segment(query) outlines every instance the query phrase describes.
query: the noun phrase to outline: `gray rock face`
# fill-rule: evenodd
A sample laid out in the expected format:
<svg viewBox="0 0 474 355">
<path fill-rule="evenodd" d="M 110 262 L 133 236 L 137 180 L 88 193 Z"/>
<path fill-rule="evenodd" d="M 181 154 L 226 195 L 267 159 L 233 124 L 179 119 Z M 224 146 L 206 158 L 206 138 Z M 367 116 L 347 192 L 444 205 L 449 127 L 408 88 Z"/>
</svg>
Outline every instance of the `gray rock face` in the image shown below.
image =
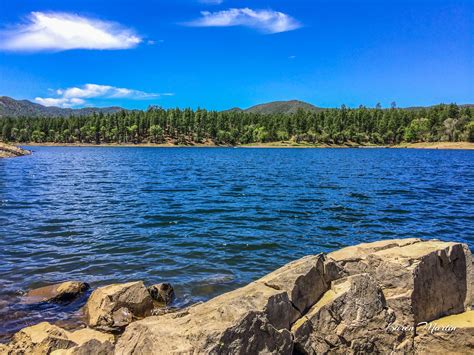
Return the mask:
<svg viewBox="0 0 474 355">
<path fill-rule="evenodd" d="M 382 291 L 378 286 L 375 280 L 368 274 L 359 274 L 334 281 L 331 288 L 324 295 L 309 311 L 293 325 L 291 330 L 294 336 L 295 348 L 297 352 L 310 354 L 331 353 L 366 353 L 370 352 L 385 353 L 395 350 L 399 343 L 398 334 L 390 334 L 384 330 L 395 321 L 395 316 L 392 310 L 387 309 Z"/>
<path fill-rule="evenodd" d="M 74 299 L 87 290 L 91 287 L 87 283 L 76 281 L 69 281 L 62 283 L 46 286 L 28 291 L 24 297 L 23 302 L 27 303 L 50 302 L 65 302 L 70 301 Z"/>
<path fill-rule="evenodd" d="M 291 324 L 308 310 L 321 296 L 330 286 L 324 276 L 324 258 L 321 254 L 315 256 L 307 256 L 292 262 L 271 273 L 256 281 L 276 290 L 286 291 L 290 301 L 294 307 L 298 311 L 294 316 L 298 318 L 291 318 Z"/>
<path fill-rule="evenodd" d="M 142 281 L 123 284 L 116 284 L 103 287 L 96 289 L 91 295 L 84 309 L 87 324 L 91 327 L 106 331 L 117 331 L 121 330 L 133 320 L 144 317 L 152 313 L 153 305 L 153 301 L 148 291 Z"/>
<path fill-rule="evenodd" d="M 304 258 L 281 268 L 261 279 L 239 289 L 217 297 L 205 303 L 196 305 L 184 311 L 145 319 L 131 324 L 120 338 L 116 346 L 116 354 L 142 353 L 153 354 L 188 353 L 237 354 L 269 353 L 292 354 L 293 344 L 289 330 L 293 321 L 301 317 L 301 312 L 311 307 L 326 290 L 328 286 L 322 277 L 324 268 L 323 257 L 318 255 Z"/>
<path fill-rule="evenodd" d="M 471 305 L 472 264 L 467 260 L 471 260 L 471 254 L 467 246 L 457 243 L 451 243 L 432 240 L 423 242 L 418 239 L 407 239 L 403 240 L 393 240 L 359 245 L 342 249 L 329 254 L 328 258 L 334 260 L 347 276 L 362 273 L 370 273 L 382 287 L 388 306 L 394 310 L 400 322 L 413 325 L 423 321 L 430 321 L 446 315 L 464 312 Z"/>
</svg>

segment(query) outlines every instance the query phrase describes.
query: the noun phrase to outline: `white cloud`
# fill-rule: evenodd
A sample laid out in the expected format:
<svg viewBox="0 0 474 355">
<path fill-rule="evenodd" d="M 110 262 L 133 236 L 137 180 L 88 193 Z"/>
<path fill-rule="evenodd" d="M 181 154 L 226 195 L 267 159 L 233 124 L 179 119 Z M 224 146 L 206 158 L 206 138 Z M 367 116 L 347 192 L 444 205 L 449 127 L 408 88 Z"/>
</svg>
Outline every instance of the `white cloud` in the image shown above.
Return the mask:
<svg viewBox="0 0 474 355">
<path fill-rule="evenodd" d="M 75 14 L 59 13 L 32 12 L 28 17 L 26 23 L 20 24 L 10 29 L 1 31 L 0 34 L 0 49 L 11 51 L 59 51 L 75 49 L 96 49 L 100 50 L 121 49 L 126 49 L 134 47 L 143 41 L 134 31 L 112 22 L 83 17 Z"/>
<path fill-rule="evenodd" d="M 141 99 L 150 99 L 157 98 L 161 96 L 172 96 L 172 93 L 166 93 L 162 94 L 154 93 L 149 93 L 137 90 L 106 85 L 90 84 L 86 84 L 80 87 L 72 87 L 64 89 L 59 89 L 54 92 L 59 97 L 48 97 L 46 98 L 36 97 L 34 101 L 45 106 L 73 107 L 86 104 L 86 99 L 100 98 L 113 99 L 123 98 L 140 100 Z"/>
<path fill-rule="evenodd" d="M 258 29 L 266 33 L 277 33 L 289 31 L 301 28 L 302 24 L 292 17 L 284 13 L 271 10 L 255 10 L 248 8 L 233 8 L 228 10 L 213 12 L 205 11 L 201 12 L 201 18 L 195 20 L 187 23 L 188 26 L 203 27 L 219 27 L 242 26 Z"/>
<path fill-rule="evenodd" d="M 223 0 L 199 0 L 199 2 L 203 4 L 214 5 L 219 5 L 223 3 L 225 1 Z"/>
<path fill-rule="evenodd" d="M 85 101 L 81 99 L 77 98 L 47 98 L 35 97 L 34 101 L 44 106 L 50 106 L 69 107 L 86 104 L 85 103 Z"/>
</svg>

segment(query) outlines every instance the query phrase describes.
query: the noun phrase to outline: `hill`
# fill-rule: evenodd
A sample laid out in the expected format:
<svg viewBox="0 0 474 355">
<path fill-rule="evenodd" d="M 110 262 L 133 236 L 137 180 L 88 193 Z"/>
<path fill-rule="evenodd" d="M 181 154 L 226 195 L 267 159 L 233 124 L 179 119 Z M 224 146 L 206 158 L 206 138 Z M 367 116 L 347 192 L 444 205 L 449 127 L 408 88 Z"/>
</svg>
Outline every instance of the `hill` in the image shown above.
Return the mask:
<svg viewBox="0 0 474 355">
<path fill-rule="evenodd" d="M 110 113 L 121 111 L 123 109 L 119 107 L 96 108 L 92 107 L 77 109 L 54 107 L 49 107 L 34 103 L 27 100 L 16 100 L 10 97 L 2 96 L 0 99 L 0 117 L 19 117 L 23 116 L 32 117 L 57 117 L 80 116 L 85 116 L 93 114 L 94 112 Z"/>
<path fill-rule="evenodd" d="M 302 101 L 296 100 L 292 100 L 288 101 L 278 101 L 256 105 L 242 111 L 250 113 L 269 114 L 288 114 L 297 113 L 298 109 L 302 109 L 306 111 L 313 111 L 313 112 L 322 110 L 322 109 L 311 104 Z M 234 107 L 233 111 L 237 111 Z"/>
</svg>

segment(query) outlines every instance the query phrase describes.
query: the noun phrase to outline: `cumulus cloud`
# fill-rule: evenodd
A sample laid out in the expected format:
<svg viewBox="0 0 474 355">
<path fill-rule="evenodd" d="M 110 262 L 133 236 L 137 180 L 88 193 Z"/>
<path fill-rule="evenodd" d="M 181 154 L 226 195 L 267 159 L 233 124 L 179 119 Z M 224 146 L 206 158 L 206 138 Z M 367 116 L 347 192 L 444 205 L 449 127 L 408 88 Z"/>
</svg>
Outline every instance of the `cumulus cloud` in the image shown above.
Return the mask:
<svg viewBox="0 0 474 355">
<path fill-rule="evenodd" d="M 201 12 L 201 17 L 193 21 L 187 23 L 188 26 L 201 27 L 219 27 L 244 26 L 257 29 L 267 33 L 276 33 L 285 32 L 301 28 L 302 24 L 292 17 L 284 13 L 271 10 L 255 10 L 248 8 L 233 8 L 228 10 L 213 12 L 205 11 Z"/>
<path fill-rule="evenodd" d="M 167 96 L 174 95 L 171 93 L 160 94 L 156 93 L 149 93 L 137 90 L 106 85 L 90 84 L 86 84 L 80 87 L 71 87 L 69 88 L 56 90 L 55 93 L 58 97 L 48 97 L 44 98 L 40 97 L 35 97 L 35 102 L 47 106 L 72 107 L 87 104 L 86 99 L 100 98 L 113 99 L 123 98 L 132 99 L 150 99 L 162 96 Z"/>
<path fill-rule="evenodd" d="M 74 14 L 49 12 L 51 13 L 39 12 L 32 12 L 27 18 L 26 22 L 15 26 L 9 29 L 0 31 L 0 49 L 11 51 L 60 51 L 76 49 L 85 49 L 108 50 L 125 49 L 132 48 L 139 44 L 143 40 L 134 31 L 112 22 L 89 18 Z"/>
</svg>

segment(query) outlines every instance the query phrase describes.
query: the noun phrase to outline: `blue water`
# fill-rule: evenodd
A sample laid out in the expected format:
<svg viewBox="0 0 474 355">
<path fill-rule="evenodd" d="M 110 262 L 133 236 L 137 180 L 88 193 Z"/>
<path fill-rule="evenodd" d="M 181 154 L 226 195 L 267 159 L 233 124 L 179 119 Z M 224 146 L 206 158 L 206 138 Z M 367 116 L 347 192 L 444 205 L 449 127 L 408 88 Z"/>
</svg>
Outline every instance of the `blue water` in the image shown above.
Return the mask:
<svg viewBox="0 0 474 355">
<path fill-rule="evenodd" d="M 28 307 L 18 304 L 20 294 L 30 288 L 72 279 L 83 280 L 95 287 L 109 283 L 142 280 L 149 284 L 165 281 L 173 283 L 177 291 L 176 305 L 181 306 L 208 298 L 243 285 L 289 261 L 304 255 L 330 251 L 347 245 L 381 239 L 415 237 L 460 241 L 474 248 L 474 151 L 363 149 L 335 149 L 125 148 L 29 147 L 35 152 L 31 156 L 0 160 L 0 336 L 4 337 L 21 327 L 41 321 L 77 318 L 83 299 L 67 307 L 50 305 Z"/>
</svg>

